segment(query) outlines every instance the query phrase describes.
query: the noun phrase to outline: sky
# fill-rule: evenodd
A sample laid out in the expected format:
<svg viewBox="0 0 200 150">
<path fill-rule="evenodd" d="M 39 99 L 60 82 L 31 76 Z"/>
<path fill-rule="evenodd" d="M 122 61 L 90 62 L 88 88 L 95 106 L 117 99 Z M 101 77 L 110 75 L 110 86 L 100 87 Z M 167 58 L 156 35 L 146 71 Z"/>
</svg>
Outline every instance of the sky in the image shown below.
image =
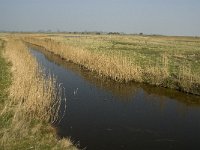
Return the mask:
<svg viewBox="0 0 200 150">
<path fill-rule="evenodd" d="M 65 31 L 71 32 L 78 31 L 94 31 L 113 32 L 136 33 L 152 34 L 173 35 L 179 35 L 200 36 L 200 0 L 0 0 L 0 31 L 36 31 L 40 30 Z"/>
</svg>

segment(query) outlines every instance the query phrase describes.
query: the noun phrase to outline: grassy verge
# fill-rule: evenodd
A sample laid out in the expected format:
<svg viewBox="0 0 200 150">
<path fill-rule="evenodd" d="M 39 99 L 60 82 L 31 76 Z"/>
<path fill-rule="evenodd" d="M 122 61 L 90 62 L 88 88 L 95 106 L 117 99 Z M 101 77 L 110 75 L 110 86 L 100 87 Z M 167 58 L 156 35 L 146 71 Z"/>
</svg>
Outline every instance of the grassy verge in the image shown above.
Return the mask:
<svg viewBox="0 0 200 150">
<path fill-rule="evenodd" d="M 51 116 L 55 114 L 57 109 L 51 104 L 59 103 L 60 99 L 59 92 L 57 93 L 55 89 L 56 87 L 54 79 L 50 78 L 46 79 L 39 68 L 36 60 L 31 56 L 26 47 L 22 42 L 8 39 L 6 43 L 0 42 L 0 68 L 1 66 L 0 75 L 0 101 L 1 110 L 0 115 L 0 145 L 1 149 L 71 149 L 76 149 L 68 139 L 57 140 L 54 129 L 51 127 L 50 123 L 58 119 Z M 4 58 L 12 64 L 11 68 Z M 2 52 L 4 48 L 4 53 L 2 58 Z M 12 74 L 12 79 L 10 76 L 10 71 Z"/>
<path fill-rule="evenodd" d="M 4 43 L 1 39 L 0 41 L 0 110 L 2 110 L 4 106 L 5 101 L 9 100 L 8 99 L 8 92 L 7 90 L 8 88 L 11 83 L 10 65 L 10 64 L 6 62 L 6 61 L 3 57 L 2 55 L 4 47 Z M 6 116 L 4 117 L 1 116 L 0 119 L 0 129 L 1 129 L 8 124 L 7 119 L 9 118 L 9 114 L 6 118 Z"/>
<path fill-rule="evenodd" d="M 154 85 L 176 89 L 185 92 L 200 95 L 200 47 L 200 38 L 186 37 L 173 37 L 151 36 L 111 36 L 107 35 L 99 36 L 90 35 L 86 37 L 82 36 L 62 35 L 53 36 L 49 35 L 31 35 L 23 38 L 26 41 L 46 48 L 46 49 L 68 61 L 71 61 L 83 66 L 89 70 L 96 72 L 101 76 L 107 77 L 120 82 L 128 82 L 133 81 L 146 83 Z"/>
</svg>

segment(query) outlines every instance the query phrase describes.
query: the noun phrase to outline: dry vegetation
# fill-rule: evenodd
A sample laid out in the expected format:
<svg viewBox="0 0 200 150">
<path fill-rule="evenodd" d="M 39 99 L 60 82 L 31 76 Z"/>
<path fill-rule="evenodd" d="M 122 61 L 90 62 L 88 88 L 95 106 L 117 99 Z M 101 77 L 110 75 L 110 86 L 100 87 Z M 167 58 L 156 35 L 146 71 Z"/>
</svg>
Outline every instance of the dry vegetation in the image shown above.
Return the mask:
<svg viewBox="0 0 200 150">
<path fill-rule="evenodd" d="M 11 62 L 12 66 L 11 68 L 12 76 L 12 83 L 8 90 L 8 98 L 1 103 L 2 108 L 0 114 L 1 123 L 0 138 L 0 145 L 1 149 L 76 149 L 71 143 L 68 139 L 58 140 L 56 137 L 54 129 L 50 125 L 50 123 L 55 121 L 59 118 L 55 117 L 56 116 L 58 108 L 61 98 L 59 89 L 56 90 L 57 86 L 54 78 L 48 77 L 44 77 L 42 72 L 36 61 L 30 54 L 26 46 L 22 42 L 17 40 L 7 39 L 5 49 L 4 57 Z"/>
<path fill-rule="evenodd" d="M 49 51 L 59 56 L 68 61 L 71 61 L 99 74 L 101 76 L 107 77 L 120 82 L 128 82 L 133 81 L 146 83 L 158 86 L 168 87 L 189 93 L 200 95 L 200 44 L 200 39 L 191 37 L 173 37 L 151 36 L 119 36 L 103 35 L 99 36 L 91 35 L 86 36 L 78 35 L 36 35 L 32 34 L 32 35 L 21 36 L 24 41 L 44 47 Z"/>
<path fill-rule="evenodd" d="M 49 123 L 53 122 L 59 118 L 51 116 L 56 116 L 57 108 L 61 99 L 60 95 L 60 91 L 56 85 L 55 79 L 50 77 L 44 77 L 41 69 L 38 65 L 36 60 L 31 56 L 22 40 L 37 45 L 41 46 L 52 53 L 57 55 L 65 60 L 78 64 L 89 70 L 94 72 L 101 76 L 115 80 L 119 82 L 129 82 L 133 81 L 146 83 L 158 86 L 173 88 L 185 92 L 200 95 L 200 39 L 189 37 L 167 37 L 129 36 L 111 36 L 105 35 L 97 36 L 91 35 L 87 36 L 75 35 L 57 35 L 31 34 L 29 35 L 4 35 L 5 42 L 4 47 L 5 51 L 4 56 L 12 65 L 11 69 L 12 75 L 12 83 L 7 92 L 3 91 L 9 95 L 6 99 L 6 94 L 3 94 L 3 101 L 0 96 L 1 103 L 0 122 L 0 147 L 3 149 L 76 149 L 69 140 L 64 139 L 60 140 L 56 139 L 55 133 Z M 7 88 L 9 83 L 5 77 L 2 72 L 0 78 L 0 83 L 5 84 Z M 1 41 L 0 45 L 3 45 Z"/>
</svg>

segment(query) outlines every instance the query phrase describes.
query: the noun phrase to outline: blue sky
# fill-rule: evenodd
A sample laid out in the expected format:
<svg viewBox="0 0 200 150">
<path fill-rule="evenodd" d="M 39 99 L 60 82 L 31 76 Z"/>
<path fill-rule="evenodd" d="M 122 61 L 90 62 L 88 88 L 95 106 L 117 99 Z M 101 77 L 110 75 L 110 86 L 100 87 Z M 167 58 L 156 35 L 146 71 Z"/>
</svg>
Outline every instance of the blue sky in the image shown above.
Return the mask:
<svg viewBox="0 0 200 150">
<path fill-rule="evenodd" d="M 180 35 L 187 35 L 200 36 L 200 0 L 0 0 L 0 30 L 15 31 L 34 31 L 51 29 L 53 31 L 61 30 L 70 31 L 98 31 L 111 32 L 139 33 L 142 32 L 148 34 Z"/>
</svg>

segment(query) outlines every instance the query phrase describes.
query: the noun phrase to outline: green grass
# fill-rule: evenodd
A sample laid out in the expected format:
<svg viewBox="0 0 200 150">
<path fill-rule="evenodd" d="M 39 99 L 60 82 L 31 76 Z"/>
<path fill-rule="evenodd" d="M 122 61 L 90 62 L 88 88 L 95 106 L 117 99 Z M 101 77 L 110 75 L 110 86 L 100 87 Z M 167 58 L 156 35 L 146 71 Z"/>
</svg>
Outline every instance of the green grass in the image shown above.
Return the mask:
<svg viewBox="0 0 200 150">
<path fill-rule="evenodd" d="M 125 57 L 130 58 L 128 59 L 136 61 L 143 66 L 155 63 L 161 64 L 159 61 L 163 54 L 166 54 L 168 57 L 171 69 L 169 70 L 174 71 L 181 62 L 184 65 L 190 65 L 192 71 L 199 73 L 200 71 L 200 38 L 190 37 L 176 37 L 154 36 L 111 36 L 105 35 L 97 36 L 94 35 L 86 37 L 76 37 L 78 38 L 63 36 L 54 36 L 50 38 L 60 41 L 72 46 L 78 47 L 97 52 L 101 51 L 107 54 L 115 54 L 119 53 Z"/>
<path fill-rule="evenodd" d="M 148 68 L 154 68 L 152 67 L 160 68 L 167 67 L 167 72 L 169 75 L 168 79 L 161 86 L 175 88 L 186 92 L 200 94 L 200 45 L 200 37 L 179 37 L 157 36 L 141 36 L 119 35 L 90 35 L 86 37 L 73 37 L 69 35 L 63 35 L 53 36 L 49 35 L 44 38 L 50 38 L 56 41 L 75 47 L 88 50 L 97 53 L 101 52 L 107 55 L 119 55 L 139 66 L 145 71 Z M 157 84 L 155 82 L 144 77 L 143 81 L 152 84 Z M 185 82 L 187 79 L 187 83 Z"/>
<path fill-rule="evenodd" d="M 8 98 L 8 93 L 7 89 L 11 83 L 11 75 L 9 69 L 10 71 L 10 64 L 3 58 L 2 54 L 4 46 L 4 42 L 0 39 L 0 110 L 2 110 L 4 105 L 4 103 Z M 3 127 L 8 126 L 10 122 L 10 120 L 9 120 L 12 116 L 12 114 L 8 113 L 3 116 L 0 116 L 0 130 Z"/>
<path fill-rule="evenodd" d="M 163 37 L 149 36 L 145 37 L 135 36 L 111 36 L 113 37 L 105 36 L 92 36 L 88 38 L 68 38 L 66 37 L 62 40 L 66 43 L 70 45 L 81 47 L 88 49 L 92 51 L 102 51 L 106 53 L 119 53 L 124 56 L 135 60 L 143 66 L 154 63 L 158 62 L 158 58 L 160 58 L 165 53 L 170 61 L 170 67 L 176 69 L 176 66 L 180 64 L 180 61 L 184 65 L 191 65 L 192 71 L 200 73 L 200 38 L 188 37 Z"/>
<path fill-rule="evenodd" d="M 44 47 L 50 51 L 63 57 L 67 60 L 82 65 L 92 71 L 96 71 L 101 76 L 107 77 L 120 82 L 132 82 L 130 81 L 140 82 L 163 87 L 175 89 L 183 92 L 200 95 L 200 37 L 181 37 L 159 36 L 149 36 L 127 35 L 90 35 L 86 36 L 70 34 L 47 35 L 41 34 L 35 35 L 29 35 L 20 35 L 28 42 L 36 44 Z M 104 60 L 106 63 L 103 67 L 101 62 L 97 63 L 95 57 L 97 57 L 100 61 Z M 86 55 L 78 55 L 82 52 Z M 69 55 L 73 53 L 73 56 Z M 72 57 L 76 55 L 76 58 Z M 87 61 L 90 64 L 86 64 Z"/>
<path fill-rule="evenodd" d="M 8 93 L 9 95 L 7 88 L 8 90 L 9 85 L 11 84 L 11 80 L 10 65 L 5 59 L 2 55 L 3 55 L 4 46 L 4 42 L 0 39 L 0 110 L 2 111 L 4 107 L 4 104 L 7 100 L 8 102 Z M 9 128 L 10 125 L 12 120 L 13 114 L 11 112 L 7 112 L 2 115 L 0 115 L 0 139 L 3 136 L 5 129 Z"/>
</svg>

